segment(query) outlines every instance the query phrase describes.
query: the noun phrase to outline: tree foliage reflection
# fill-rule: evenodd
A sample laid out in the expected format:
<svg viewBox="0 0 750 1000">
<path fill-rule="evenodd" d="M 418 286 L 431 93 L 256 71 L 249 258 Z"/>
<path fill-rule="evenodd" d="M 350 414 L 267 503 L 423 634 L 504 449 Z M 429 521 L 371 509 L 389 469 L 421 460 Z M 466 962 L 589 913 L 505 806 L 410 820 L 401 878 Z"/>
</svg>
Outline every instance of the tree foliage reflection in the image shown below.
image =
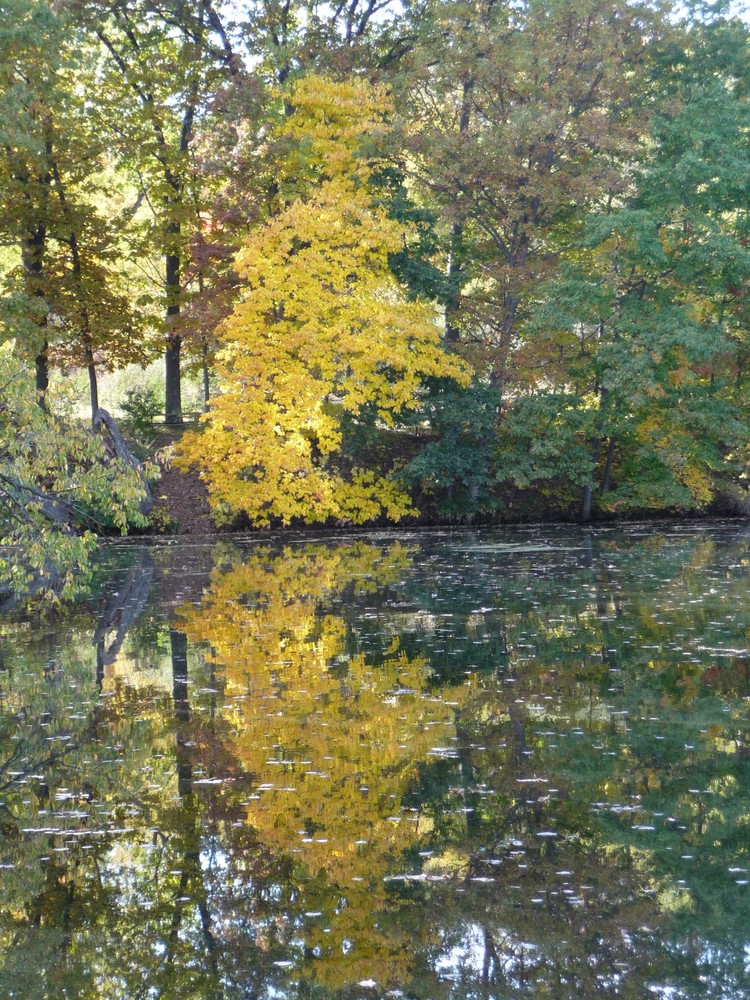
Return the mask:
<svg viewBox="0 0 750 1000">
<path fill-rule="evenodd" d="M 136 554 L 85 608 L 53 622 L 20 614 L 0 627 L 0 942 L 0 990 L 5 996 L 94 999 L 127 997 L 360 999 L 396 991 L 419 1000 L 498 1000 L 507 996 L 679 996 L 744 998 L 750 852 L 747 614 L 744 607 L 750 540 L 731 531 L 663 530 L 644 539 L 632 530 L 491 536 L 470 532 L 387 539 L 223 545 L 211 550 L 168 547 Z"/>
</svg>

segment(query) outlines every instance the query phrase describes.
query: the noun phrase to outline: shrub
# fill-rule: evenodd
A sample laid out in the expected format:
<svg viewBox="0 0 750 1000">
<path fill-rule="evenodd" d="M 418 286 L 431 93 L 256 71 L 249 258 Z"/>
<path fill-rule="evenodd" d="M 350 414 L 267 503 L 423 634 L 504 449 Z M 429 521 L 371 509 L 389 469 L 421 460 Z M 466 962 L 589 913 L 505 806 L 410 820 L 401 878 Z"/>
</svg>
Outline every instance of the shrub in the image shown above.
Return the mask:
<svg viewBox="0 0 750 1000">
<path fill-rule="evenodd" d="M 162 411 L 162 405 L 154 390 L 150 388 L 134 387 L 127 390 L 120 407 L 126 415 L 125 422 L 129 431 L 139 440 L 145 442 L 153 439 L 155 432 L 155 419 Z"/>
</svg>

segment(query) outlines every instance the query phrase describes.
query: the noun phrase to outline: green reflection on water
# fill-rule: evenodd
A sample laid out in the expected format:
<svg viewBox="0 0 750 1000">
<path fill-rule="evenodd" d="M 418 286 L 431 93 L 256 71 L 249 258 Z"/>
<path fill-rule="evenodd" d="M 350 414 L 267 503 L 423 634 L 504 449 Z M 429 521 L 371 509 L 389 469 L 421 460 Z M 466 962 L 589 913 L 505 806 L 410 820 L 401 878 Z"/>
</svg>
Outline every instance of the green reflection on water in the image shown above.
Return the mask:
<svg viewBox="0 0 750 1000">
<path fill-rule="evenodd" d="M 461 532 L 203 545 L 114 546 L 104 551 L 96 596 L 70 613 L 14 612 L 0 624 L 0 996 L 27 998 L 346 998 L 404 996 L 425 1000 L 516 997 L 746 997 L 750 870 L 749 598 L 750 534 L 729 525 L 710 529 L 534 530 L 499 533 Z"/>
</svg>

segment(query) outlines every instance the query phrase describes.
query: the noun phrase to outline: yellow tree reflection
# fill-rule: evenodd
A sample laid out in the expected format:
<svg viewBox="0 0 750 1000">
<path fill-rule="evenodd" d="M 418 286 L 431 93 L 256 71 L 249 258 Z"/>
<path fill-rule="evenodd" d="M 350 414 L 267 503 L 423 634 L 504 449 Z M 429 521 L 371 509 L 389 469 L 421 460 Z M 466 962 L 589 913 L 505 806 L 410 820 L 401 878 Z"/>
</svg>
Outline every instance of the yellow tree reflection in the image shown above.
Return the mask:
<svg viewBox="0 0 750 1000">
<path fill-rule="evenodd" d="M 232 751 L 257 778 L 256 793 L 247 801 L 247 818 L 267 845 L 295 858 L 303 875 L 305 903 L 315 919 L 308 919 L 304 940 L 309 954 L 316 954 L 315 977 L 332 985 L 375 977 L 380 984 L 403 982 L 412 951 L 407 941 L 383 931 L 383 913 L 392 909 L 384 877 L 399 870 L 399 858 L 419 841 L 421 815 L 405 806 L 404 798 L 431 749 L 450 740 L 455 730 L 455 708 L 470 689 L 463 687 L 431 693 L 429 660 L 404 654 L 396 634 L 380 656 L 369 656 L 359 648 L 366 621 L 355 630 L 336 609 L 343 596 L 354 606 L 366 591 L 384 588 L 404 577 L 413 554 L 399 543 L 385 549 L 365 542 L 336 546 L 306 546 L 256 550 L 244 564 L 216 573 L 200 607 L 183 608 L 180 625 L 192 641 L 208 642 L 226 680 L 227 710 L 235 724 Z"/>
</svg>

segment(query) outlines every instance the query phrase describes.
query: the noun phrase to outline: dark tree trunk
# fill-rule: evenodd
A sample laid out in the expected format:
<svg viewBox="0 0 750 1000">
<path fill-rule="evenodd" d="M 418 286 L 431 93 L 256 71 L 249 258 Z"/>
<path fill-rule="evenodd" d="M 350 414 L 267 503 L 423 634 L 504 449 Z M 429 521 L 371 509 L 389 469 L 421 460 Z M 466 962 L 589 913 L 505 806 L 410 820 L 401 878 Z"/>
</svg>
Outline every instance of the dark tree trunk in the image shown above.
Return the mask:
<svg viewBox="0 0 750 1000">
<path fill-rule="evenodd" d="M 591 520 L 593 504 L 593 489 L 591 484 L 587 484 L 584 488 L 583 493 L 581 507 L 580 519 L 584 524 Z"/>
<path fill-rule="evenodd" d="M 180 363 L 181 337 L 169 335 L 165 351 L 165 423 L 172 425 L 181 425 L 183 421 L 181 401 L 181 384 Z"/>
<path fill-rule="evenodd" d="M 463 234 L 463 225 L 454 222 L 451 232 L 451 246 L 448 270 L 449 296 L 445 309 L 445 338 L 448 343 L 457 343 L 460 338 L 460 329 L 457 322 L 460 311 L 460 292 L 462 267 L 460 260 L 460 251 Z"/>
<path fill-rule="evenodd" d="M 178 253 L 166 253 L 167 339 L 165 353 L 165 424 L 182 424 L 180 357 L 181 351 L 181 338 L 174 330 L 174 326 L 180 314 L 180 259 Z M 170 232 L 175 238 L 179 237 L 179 224 L 175 223 L 170 226 Z"/>
<path fill-rule="evenodd" d="M 22 242 L 22 260 L 24 268 L 27 293 L 33 298 L 40 300 L 44 298 L 42 286 L 44 253 L 46 244 L 46 225 L 40 223 Z M 47 322 L 46 310 L 38 321 L 40 346 L 35 358 L 35 381 L 38 402 L 42 409 L 46 409 L 46 395 L 49 385 Z"/>
<path fill-rule="evenodd" d="M 97 377 L 95 366 L 93 360 L 87 365 L 90 391 L 90 398 L 92 418 L 92 426 L 96 418 L 96 414 L 99 408 L 99 403 Z"/>
<path fill-rule="evenodd" d="M 616 444 L 616 438 L 610 435 L 608 445 L 605 468 L 603 476 L 601 491 L 602 495 L 607 494 L 611 488 L 611 477 L 614 459 L 614 455 Z"/>
<path fill-rule="evenodd" d="M 46 396 L 49 386 L 49 370 L 47 353 L 48 351 L 48 344 L 46 339 L 35 359 L 35 380 L 37 396 L 40 405 L 43 409 L 47 410 L 46 400 Z"/>
<path fill-rule="evenodd" d="M 96 426 L 96 417 L 99 405 L 97 377 L 94 360 L 94 349 L 87 298 L 84 289 L 83 272 L 76 230 L 71 218 L 63 182 L 56 161 L 52 156 L 51 144 L 48 148 L 50 153 L 51 167 L 63 212 L 71 227 L 69 239 L 73 276 L 77 290 L 79 315 L 84 358 L 87 366 L 89 382 L 92 426 Z"/>
</svg>

